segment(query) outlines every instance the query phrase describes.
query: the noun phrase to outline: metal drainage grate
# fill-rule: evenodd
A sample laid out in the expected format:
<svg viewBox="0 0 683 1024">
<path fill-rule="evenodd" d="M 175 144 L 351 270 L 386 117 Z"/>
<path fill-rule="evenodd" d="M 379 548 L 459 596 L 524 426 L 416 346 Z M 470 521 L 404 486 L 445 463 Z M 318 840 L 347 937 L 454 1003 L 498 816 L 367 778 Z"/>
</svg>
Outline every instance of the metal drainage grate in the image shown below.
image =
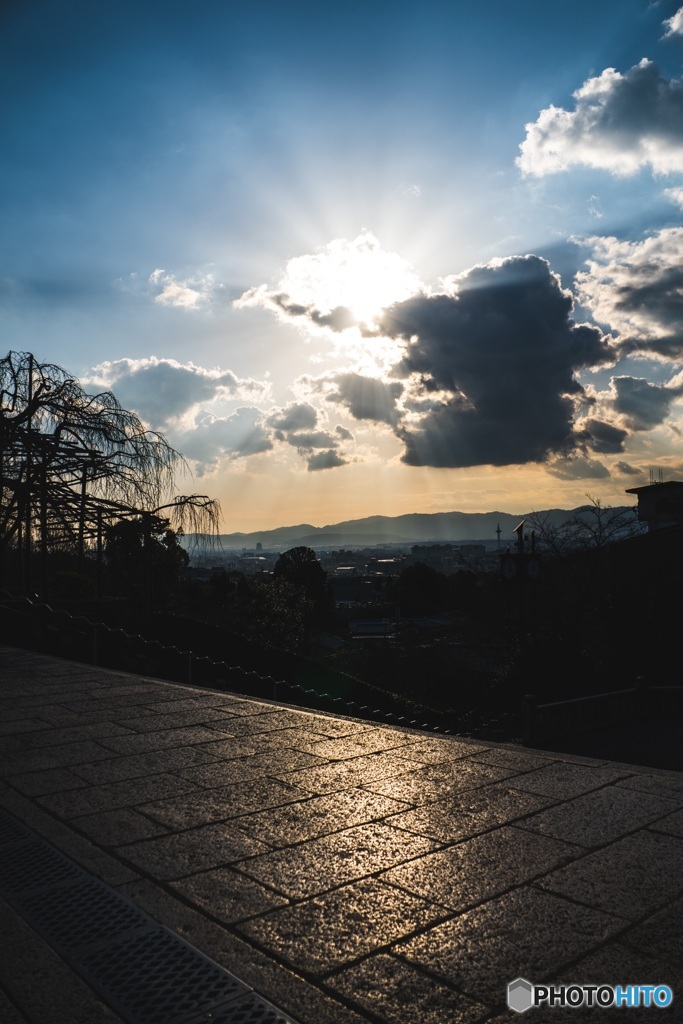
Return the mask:
<svg viewBox="0 0 683 1024">
<path fill-rule="evenodd" d="M 128 1024 L 298 1024 L 295 1020 L 256 994 L 253 990 L 102 881 L 89 874 L 5 810 L 0 807 L 0 894 L 32 925 Z"/>
<path fill-rule="evenodd" d="M 229 1005 L 186 1022 L 186 1024 L 290 1024 L 291 1018 L 285 1015 L 275 1007 L 263 1000 L 256 1001 L 249 998 L 238 1000 Z"/>
<path fill-rule="evenodd" d="M 101 885 L 95 880 L 87 879 L 83 882 L 17 900 L 17 907 L 28 921 L 50 934 L 51 945 L 66 955 L 75 955 L 82 949 L 91 951 L 102 943 L 109 944 L 129 934 L 150 929 L 151 922 L 146 914 L 120 894 Z"/>
</svg>

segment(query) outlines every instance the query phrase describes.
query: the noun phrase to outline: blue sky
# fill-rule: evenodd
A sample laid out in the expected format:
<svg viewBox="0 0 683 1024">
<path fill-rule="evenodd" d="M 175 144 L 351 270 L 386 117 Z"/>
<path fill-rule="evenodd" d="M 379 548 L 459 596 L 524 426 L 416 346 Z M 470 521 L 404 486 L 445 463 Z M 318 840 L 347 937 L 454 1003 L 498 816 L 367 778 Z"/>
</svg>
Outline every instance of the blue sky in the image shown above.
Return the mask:
<svg viewBox="0 0 683 1024">
<path fill-rule="evenodd" d="M 61 364 L 92 389 L 108 388 L 185 453 L 195 477 L 182 485 L 221 498 L 227 531 L 307 521 L 318 525 L 376 513 L 574 507 L 589 493 L 615 504 L 655 468 L 671 479 L 683 475 L 683 274 L 683 9 L 678 2 L 626 0 L 556 4 L 494 2 L 348 3 L 342 8 L 310 3 L 178 3 L 11 0 L 0 12 L 1 149 L 0 324 L 4 346 Z"/>
</svg>

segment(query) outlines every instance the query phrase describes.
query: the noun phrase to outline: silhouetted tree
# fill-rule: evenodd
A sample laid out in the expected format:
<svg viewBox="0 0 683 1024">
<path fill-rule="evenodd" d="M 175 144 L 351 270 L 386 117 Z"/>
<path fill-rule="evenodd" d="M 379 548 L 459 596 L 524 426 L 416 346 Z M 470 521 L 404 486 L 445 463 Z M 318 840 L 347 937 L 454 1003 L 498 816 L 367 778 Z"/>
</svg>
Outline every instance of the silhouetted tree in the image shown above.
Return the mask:
<svg viewBox="0 0 683 1024">
<path fill-rule="evenodd" d="M 175 473 L 185 465 L 182 457 L 160 433 L 149 431 L 135 414 L 123 409 L 110 391 L 91 395 L 66 371 L 55 364 L 39 362 L 31 353 L 10 352 L 0 362 L 0 572 L 5 552 L 12 547 L 18 552 L 25 587 L 29 582 L 32 550 L 41 552 L 41 580 L 46 580 L 45 560 L 50 552 L 71 550 L 82 560 L 87 549 L 94 547 L 101 553 L 105 529 L 113 523 L 145 513 L 162 518 L 173 528 L 216 534 L 220 510 L 218 503 L 203 495 L 175 496 Z"/>
<path fill-rule="evenodd" d="M 589 503 L 576 509 L 564 522 L 558 523 L 547 513 L 534 512 L 527 519 L 527 531 L 534 530 L 538 547 L 559 556 L 578 550 L 600 549 L 616 541 L 623 540 L 643 532 L 643 526 L 638 520 L 636 507 L 614 507 L 603 504 L 600 499 L 587 495 Z"/>
<path fill-rule="evenodd" d="M 309 600 L 317 606 L 322 606 L 325 596 L 326 574 L 312 548 L 301 546 L 290 549 L 279 556 L 273 571 L 275 580 L 282 580 L 301 588 Z"/>
<path fill-rule="evenodd" d="M 139 595 L 146 604 L 156 606 L 165 605 L 180 579 L 182 572 L 189 563 L 189 555 L 181 545 L 175 531 L 168 529 L 165 521 L 157 518 L 143 517 L 135 520 L 122 520 L 110 528 L 107 533 L 105 555 L 110 576 L 115 586 L 129 596 Z"/>
</svg>

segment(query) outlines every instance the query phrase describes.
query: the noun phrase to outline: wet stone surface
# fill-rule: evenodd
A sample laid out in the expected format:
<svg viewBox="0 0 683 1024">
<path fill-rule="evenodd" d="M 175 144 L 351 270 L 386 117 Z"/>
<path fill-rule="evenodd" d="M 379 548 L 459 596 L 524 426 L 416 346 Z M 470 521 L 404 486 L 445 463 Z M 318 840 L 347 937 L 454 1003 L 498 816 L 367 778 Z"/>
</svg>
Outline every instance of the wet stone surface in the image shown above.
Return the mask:
<svg viewBox="0 0 683 1024">
<path fill-rule="evenodd" d="M 683 894 L 683 839 L 645 830 L 618 841 L 546 876 L 538 882 L 539 886 L 577 901 L 625 918 L 636 919 L 646 912 L 656 910 L 673 898 Z"/>
<path fill-rule="evenodd" d="M 545 806 L 552 798 L 538 796 L 498 785 L 491 785 L 472 791 L 467 791 L 451 799 L 432 803 L 391 816 L 387 823 L 427 836 L 442 842 L 451 842 L 469 837 L 531 814 Z"/>
<path fill-rule="evenodd" d="M 683 775 L 381 725 L 180 685 L 0 649 L 0 715 L 8 730 L 0 739 L 0 803 L 97 876 L 120 888 L 144 909 L 304 1024 L 519 1024 L 520 1017 L 506 1009 L 506 984 L 514 978 L 650 982 L 657 979 L 681 987 L 683 904 Z M 572 1020 L 606 1024 L 610 1016 L 572 1011 Z M 537 1009 L 533 1024 L 557 1024 L 558 1014 Z M 652 1011 L 629 1013 L 629 1020 L 653 1020 Z M 98 1018 L 71 1012 L 63 1024 Z M 33 984 L 40 991 L 41 969 L 32 965 Z M 45 1024 L 45 1015 L 26 1024 Z"/>
<path fill-rule="evenodd" d="M 258 779 L 213 789 L 202 789 L 184 780 L 179 780 L 178 790 L 182 793 L 184 789 L 192 790 L 188 795 L 152 803 L 142 803 L 140 809 L 144 814 L 174 830 L 180 830 L 211 822 L 226 820 L 248 813 L 253 810 L 279 806 L 300 799 L 300 792 L 274 779 Z"/>
<path fill-rule="evenodd" d="M 355 1003 L 364 1010 L 380 1015 L 382 1020 L 392 1024 L 475 1024 L 486 1012 L 486 1007 L 462 994 L 453 988 L 395 957 L 385 954 L 379 954 L 368 958 L 358 965 L 343 970 L 327 980 L 327 985 Z"/>
<path fill-rule="evenodd" d="M 392 815 L 404 805 L 361 789 L 354 789 L 322 796 L 313 797 L 307 796 L 297 802 L 242 817 L 235 822 L 236 826 L 277 847 L 288 846 Z"/>
<path fill-rule="evenodd" d="M 166 880 L 179 878 L 209 868 L 236 861 L 263 851 L 265 845 L 218 823 L 121 847 L 117 850 L 123 858 L 153 877 Z"/>
<path fill-rule="evenodd" d="M 406 897 L 394 888 L 374 879 L 365 879 L 283 909 L 273 911 L 240 927 L 240 931 L 280 955 L 298 969 L 318 974 L 384 946 L 448 915 L 448 911 L 417 897 Z"/>
<path fill-rule="evenodd" d="M 420 858 L 386 872 L 382 878 L 411 892 L 418 893 L 455 910 L 462 910 L 533 878 L 581 853 L 580 848 L 554 840 L 535 836 L 513 828 L 505 827 Z"/>
<path fill-rule="evenodd" d="M 198 906 L 207 909 L 211 915 L 226 923 L 239 922 L 286 904 L 287 900 L 242 874 L 228 867 L 223 867 L 209 871 L 201 872 L 174 883 L 172 887 Z"/>
<path fill-rule="evenodd" d="M 587 907 L 580 906 L 526 886 L 434 927 L 421 936 L 395 946 L 394 952 L 454 985 L 474 999 L 495 1005 L 504 1001 L 507 982 L 519 976 L 531 979 L 544 978 L 582 954 L 591 952 L 624 925 L 623 921 Z"/>
<path fill-rule="evenodd" d="M 544 811 L 525 820 L 523 827 L 541 833 L 589 847 L 601 846 L 661 818 L 676 806 L 676 801 L 671 798 L 608 786 Z"/>
<path fill-rule="evenodd" d="M 293 898 L 303 898 L 372 874 L 436 848 L 437 844 L 423 837 L 415 836 L 381 823 L 372 823 L 348 829 L 285 849 L 266 854 L 244 862 L 241 869 L 258 880 Z"/>
</svg>

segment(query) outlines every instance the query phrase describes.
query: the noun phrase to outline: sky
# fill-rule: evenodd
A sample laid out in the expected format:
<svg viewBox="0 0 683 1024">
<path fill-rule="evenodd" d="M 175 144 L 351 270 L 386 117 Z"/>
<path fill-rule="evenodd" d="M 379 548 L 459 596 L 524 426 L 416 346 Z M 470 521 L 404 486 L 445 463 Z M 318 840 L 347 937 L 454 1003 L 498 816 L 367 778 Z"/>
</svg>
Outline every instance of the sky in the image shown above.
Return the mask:
<svg viewBox="0 0 683 1024">
<path fill-rule="evenodd" d="M 624 491 L 656 479 L 683 479 L 683 12 L 680 0 L 574 0 L 570 3 L 348 0 L 346 4 L 152 0 L 5 0 L 0 7 L 0 326 L 3 350 L 28 351 L 71 372 L 90 392 L 108 390 L 185 455 L 189 470 L 177 489 L 208 494 L 222 502 L 224 533 L 306 523 L 319 526 L 376 514 L 573 508 L 594 496 L 607 504 L 631 503 Z"/>
</svg>

